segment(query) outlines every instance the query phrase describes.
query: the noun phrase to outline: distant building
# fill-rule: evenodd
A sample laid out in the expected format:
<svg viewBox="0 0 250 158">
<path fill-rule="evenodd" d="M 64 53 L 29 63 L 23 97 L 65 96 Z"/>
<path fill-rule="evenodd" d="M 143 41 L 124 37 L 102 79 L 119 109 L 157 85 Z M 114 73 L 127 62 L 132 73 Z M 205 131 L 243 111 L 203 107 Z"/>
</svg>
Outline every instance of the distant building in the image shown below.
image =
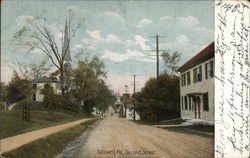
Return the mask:
<svg viewBox="0 0 250 158">
<path fill-rule="evenodd" d="M 207 121 L 214 122 L 214 42 L 206 47 L 189 60 L 177 70 L 181 73 L 180 80 L 180 93 L 181 99 L 180 97 L 181 102 L 180 106 L 181 112 L 181 118 L 201 119 Z"/>
<path fill-rule="evenodd" d="M 41 89 L 43 89 L 45 84 L 50 84 L 53 88 L 55 94 L 60 94 L 61 92 L 61 87 L 60 89 L 61 85 L 60 82 L 57 80 L 51 79 L 47 77 L 42 77 L 40 78 L 34 79 L 32 80 L 32 84 L 34 92 L 32 95 L 32 100 L 37 101 L 43 102 L 42 101 L 44 100 L 44 96 L 45 95 L 41 94 Z"/>
<path fill-rule="evenodd" d="M 134 114 L 135 116 L 135 120 L 140 120 L 140 118 L 139 114 L 135 111 L 134 112 L 133 105 L 132 104 L 128 104 L 127 109 L 126 115 L 126 119 L 134 120 Z"/>
</svg>

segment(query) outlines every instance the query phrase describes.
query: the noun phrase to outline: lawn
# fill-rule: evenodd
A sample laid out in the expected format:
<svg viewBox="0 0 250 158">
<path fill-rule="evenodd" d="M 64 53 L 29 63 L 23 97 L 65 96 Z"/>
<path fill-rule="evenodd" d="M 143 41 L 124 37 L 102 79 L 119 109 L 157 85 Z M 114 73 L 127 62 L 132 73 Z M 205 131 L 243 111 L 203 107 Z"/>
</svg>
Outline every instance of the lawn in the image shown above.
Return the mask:
<svg viewBox="0 0 250 158">
<path fill-rule="evenodd" d="M 168 120 L 164 121 L 159 122 L 161 123 L 151 122 L 147 122 L 139 120 L 134 120 L 136 121 L 132 120 L 132 121 L 138 124 L 143 125 L 172 125 L 181 124 L 181 123 L 186 121 L 181 118 L 177 118 L 175 119 Z"/>
<path fill-rule="evenodd" d="M 195 135 L 203 136 L 208 137 L 214 137 L 214 126 L 208 125 L 189 125 L 191 126 L 177 127 L 164 127 L 162 128 L 170 131 L 172 131 L 184 133 Z"/>
<path fill-rule="evenodd" d="M 51 158 L 63 151 L 69 143 L 75 139 L 79 136 L 90 127 L 88 126 L 92 124 L 99 119 L 96 118 L 85 122 L 73 127 L 56 133 L 32 142 L 10 152 L 3 154 L 4 157 L 15 158 Z"/>
<path fill-rule="evenodd" d="M 0 110 L 0 139 L 1 139 L 13 136 L 19 134 L 42 128 L 51 126 L 61 124 L 80 119 L 85 118 L 86 118 L 86 116 L 82 114 L 75 113 L 67 111 L 54 111 L 52 115 L 48 115 L 48 111 L 36 111 L 32 110 L 31 113 L 31 120 L 29 121 L 23 121 L 21 118 L 21 111 L 17 110 L 11 111 Z"/>
</svg>

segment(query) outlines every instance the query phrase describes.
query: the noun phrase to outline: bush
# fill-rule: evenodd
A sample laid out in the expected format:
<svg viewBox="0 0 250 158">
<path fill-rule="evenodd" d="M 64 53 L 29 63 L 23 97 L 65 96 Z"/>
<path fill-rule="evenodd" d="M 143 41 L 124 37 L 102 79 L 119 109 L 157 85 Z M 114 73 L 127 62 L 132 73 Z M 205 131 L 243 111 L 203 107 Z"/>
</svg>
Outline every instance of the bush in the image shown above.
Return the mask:
<svg viewBox="0 0 250 158">
<path fill-rule="evenodd" d="M 48 95 L 44 97 L 43 106 L 47 108 L 48 109 L 52 110 L 53 109 L 59 109 L 70 110 L 76 112 L 78 111 L 78 106 L 70 101 L 69 99 L 64 96 L 63 96 L 59 94 L 51 94 L 53 95 Z"/>
<path fill-rule="evenodd" d="M 24 107 L 27 107 L 31 109 L 32 110 L 45 110 L 47 109 L 43 106 L 42 102 L 34 101 L 30 99 L 24 99 L 20 101 L 16 103 L 16 104 L 13 108 L 13 109 L 20 110 Z"/>
</svg>

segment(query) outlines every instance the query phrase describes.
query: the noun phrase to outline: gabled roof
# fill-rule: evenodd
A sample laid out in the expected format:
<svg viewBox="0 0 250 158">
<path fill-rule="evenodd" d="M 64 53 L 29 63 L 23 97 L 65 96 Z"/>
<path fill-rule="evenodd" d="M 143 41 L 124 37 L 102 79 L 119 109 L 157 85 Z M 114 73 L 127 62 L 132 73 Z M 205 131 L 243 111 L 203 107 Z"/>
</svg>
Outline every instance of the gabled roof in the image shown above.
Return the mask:
<svg viewBox="0 0 250 158">
<path fill-rule="evenodd" d="M 32 83 L 42 83 L 55 82 L 60 82 L 57 80 L 55 80 L 44 76 L 36 79 L 34 79 L 32 81 Z"/>
<path fill-rule="evenodd" d="M 177 69 L 177 71 L 182 72 L 183 72 L 200 64 L 212 58 L 214 58 L 214 42 L 213 42 L 210 44 L 194 56 L 184 64 Z"/>
</svg>

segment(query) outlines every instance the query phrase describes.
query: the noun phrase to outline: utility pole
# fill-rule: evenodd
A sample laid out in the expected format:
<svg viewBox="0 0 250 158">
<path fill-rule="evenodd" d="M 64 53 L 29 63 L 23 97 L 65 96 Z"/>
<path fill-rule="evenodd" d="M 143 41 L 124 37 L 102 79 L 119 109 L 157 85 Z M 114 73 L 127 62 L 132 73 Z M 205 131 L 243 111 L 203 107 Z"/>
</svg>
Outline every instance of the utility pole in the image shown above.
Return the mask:
<svg viewBox="0 0 250 158">
<path fill-rule="evenodd" d="M 133 75 L 134 79 L 134 91 L 133 92 L 135 98 L 135 86 L 136 86 L 135 83 L 136 85 L 135 81 L 136 75 L 135 74 Z M 135 111 L 135 107 L 134 109 L 134 120 L 136 120 L 136 115 L 135 117 L 136 112 Z M 135 105 L 135 99 L 134 100 L 134 107 Z"/>
<path fill-rule="evenodd" d="M 156 50 L 150 50 L 152 51 L 156 51 L 156 78 L 160 77 L 159 76 L 159 51 L 165 51 L 163 50 L 159 50 L 159 38 L 165 38 L 165 36 L 161 36 L 158 35 L 154 36 L 150 36 L 150 38 L 155 38 L 156 40 Z M 154 54 L 153 56 L 155 56 Z"/>
<path fill-rule="evenodd" d="M 160 52 L 159 47 L 159 38 L 165 38 L 165 36 L 161 36 L 157 35 L 155 36 L 150 36 L 150 38 L 155 38 L 156 40 L 156 50 L 152 50 L 152 51 L 156 51 L 156 79 L 158 79 L 159 75 L 159 50 Z M 157 123 L 159 123 L 160 117 L 160 113 L 158 105 L 157 106 Z M 158 98 L 159 94 L 159 86 L 157 81 L 157 93 L 156 95 Z M 165 50 L 160 50 L 163 51 Z"/>
</svg>

